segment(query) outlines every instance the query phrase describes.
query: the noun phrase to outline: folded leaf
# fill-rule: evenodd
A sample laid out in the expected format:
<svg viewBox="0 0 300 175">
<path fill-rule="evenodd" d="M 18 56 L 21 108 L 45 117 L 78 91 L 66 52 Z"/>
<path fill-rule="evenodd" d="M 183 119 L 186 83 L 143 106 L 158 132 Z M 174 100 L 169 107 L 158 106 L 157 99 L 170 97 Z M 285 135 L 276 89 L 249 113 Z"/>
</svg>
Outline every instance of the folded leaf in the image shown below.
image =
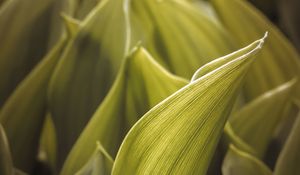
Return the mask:
<svg viewBox="0 0 300 175">
<path fill-rule="evenodd" d="M 8 141 L 5 134 L 4 130 L 1 124 L 0 125 L 0 174 L 3 175 L 12 175 L 14 170 L 13 171 L 13 166 L 12 159 L 10 153 L 8 142 Z"/>
<path fill-rule="evenodd" d="M 240 150 L 231 144 L 227 153 L 223 163 L 222 170 L 223 175 L 242 175 L 240 174 L 247 175 L 272 175 L 271 171 L 265 164 L 255 157 L 247 153 Z"/>
<path fill-rule="evenodd" d="M 224 28 L 208 16 L 205 11 L 201 11 L 190 2 L 167 0 L 163 1 L 143 0 L 132 0 L 130 8 L 130 12 L 131 26 L 134 39 L 142 42 L 142 44 L 158 61 L 161 64 L 173 73 L 189 79 L 195 71 L 201 66 L 220 56 L 230 53 L 233 49 L 231 39 L 226 32 Z"/>
<path fill-rule="evenodd" d="M 246 44 L 250 41 L 258 37 L 263 31 L 269 31 L 270 37 L 266 44 L 265 50 L 259 57 L 247 75 L 245 86 L 245 95 L 248 100 L 253 99 L 259 95 L 285 82 L 290 80 L 295 77 L 299 77 L 300 73 L 300 59 L 295 49 L 279 30 L 258 11 L 245 0 L 211 0 L 220 18 L 226 27 L 233 35 L 239 44 Z M 300 98 L 300 90 L 297 93 Z"/>
<path fill-rule="evenodd" d="M 300 115 L 298 115 L 288 139 L 277 160 L 276 167 L 275 165 L 274 175 L 295 175 L 300 173 L 300 169 L 299 165 L 300 159 L 300 132 Z"/>
<path fill-rule="evenodd" d="M 278 125 L 283 119 L 283 115 L 286 108 L 291 101 L 291 99 L 293 96 L 293 90 L 297 81 L 294 79 L 262 95 L 248 104 L 239 111 L 238 111 L 228 120 L 231 125 L 234 132 L 244 141 L 255 150 L 255 156 L 262 158 L 265 154 L 267 148 Z"/>
<path fill-rule="evenodd" d="M 127 132 L 137 120 L 151 108 L 164 99 L 188 83 L 185 80 L 177 77 L 169 73 L 156 62 L 154 60 L 144 48 L 137 47 L 126 59 L 122 67 L 112 88 L 83 131 L 71 151 L 64 165 L 62 173 L 63 175 L 74 174 L 92 154 L 94 150 L 94 144 L 98 139 L 114 158 L 124 137 Z"/>
<path fill-rule="evenodd" d="M 243 140 L 240 137 L 233 129 L 230 123 L 228 122 L 227 122 L 224 128 L 224 131 L 225 133 L 222 141 L 224 142 L 226 148 L 225 148 L 226 150 L 231 143 L 236 147 L 239 149 L 252 155 L 253 155 L 257 152 L 254 149 Z"/>
<path fill-rule="evenodd" d="M 58 61 L 66 42 L 66 39 L 62 39 L 42 61 L 22 82 L 7 101 L 1 110 L 0 115 L 0 122 L 5 129 L 10 145 L 15 166 L 20 169 L 26 172 L 31 172 L 36 156 L 38 147 L 39 139 L 45 116 L 46 105 L 47 87 L 52 73 Z"/>
<path fill-rule="evenodd" d="M 244 76 L 253 60 L 248 56 L 252 56 L 255 52 L 250 55 L 244 50 L 230 56 L 236 58 L 189 84 L 173 94 L 146 113 L 131 129 L 125 138 L 117 155 L 112 172 L 113 175 L 130 174 L 184 174 L 205 174 L 218 142 L 223 130 L 224 125 L 231 110 Z M 252 49 L 258 51 L 261 47 L 260 43 L 256 46 Z"/>
<path fill-rule="evenodd" d="M 99 143 L 101 142 L 97 142 L 97 146 L 96 150 L 87 163 L 74 175 L 110 175 L 111 169 L 113 164 L 113 160 L 105 150 L 101 144 Z"/>
<path fill-rule="evenodd" d="M 49 93 L 49 102 L 51 114 L 57 131 L 58 147 L 58 169 L 61 166 L 67 154 L 89 119 L 110 88 L 118 70 L 125 53 L 127 52 L 128 47 L 129 37 L 127 25 L 127 13 L 122 9 L 128 2 L 123 0 L 111 1 L 103 0 L 83 22 L 76 37 L 65 51 L 54 73 L 50 84 Z"/>
</svg>

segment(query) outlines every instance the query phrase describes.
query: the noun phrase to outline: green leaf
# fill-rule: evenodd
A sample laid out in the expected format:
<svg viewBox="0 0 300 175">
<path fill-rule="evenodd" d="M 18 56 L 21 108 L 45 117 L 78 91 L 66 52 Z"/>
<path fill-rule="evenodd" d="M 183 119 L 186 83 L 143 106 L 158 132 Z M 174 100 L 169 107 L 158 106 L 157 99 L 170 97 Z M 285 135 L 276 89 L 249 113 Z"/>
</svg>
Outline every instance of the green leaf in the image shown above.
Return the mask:
<svg viewBox="0 0 300 175">
<path fill-rule="evenodd" d="M 300 60 L 296 50 L 280 31 L 257 10 L 246 1 L 244 0 L 211 0 L 221 20 L 226 27 L 233 35 L 238 43 L 245 45 L 250 41 L 260 36 L 262 32 L 269 31 L 270 38 L 266 43 L 265 50 L 259 56 L 259 57 L 250 70 L 247 76 L 245 86 L 245 95 L 248 100 L 250 100 L 267 91 L 276 87 L 285 82 L 290 80 L 295 77 L 299 77 L 300 73 Z M 300 94 L 298 90 L 298 98 Z"/>
<path fill-rule="evenodd" d="M 190 2 L 167 0 L 162 1 L 144 0 L 132 0 L 130 8 L 130 12 L 131 26 L 134 39 L 135 40 L 141 41 L 142 45 L 150 52 L 159 63 L 175 74 L 189 79 L 199 67 L 221 56 L 229 53 L 233 51 L 232 42 L 225 29 L 208 16 L 205 11 L 201 11 Z"/>
<path fill-rule="evenodd" d="M 73 147 L 64 165 L 62 172 L 65 175 L 72 174 L 87 161 L 94 149 L 94 144 L 98 139 L 114 158 L 124 137 L 127 132 L 137 120 L 151 108 L 164 99 L 188 83 L 188 82 L 169 73 L 156 62 L 154 60 L 144 48 L 137 47 L 126 59 L 114 83 L 112 88 L 87 125 L 81 134 L 81 135 Z"/>
<path fill-rule="evenodd" d="M 233 129 L 230 123 L 228 122 L 227 122 L 224 128 L 225 135 L 224 136 L 222 141 L 225 143 L 226 149 L 230 144 L 231 143 L 236 147 L 241 150 L 250 154 L 253 155 L 256 153 L 254 149 L 243 140 L 240 137 Z"/>
<path fill-rule="evenodd" d="M 250 55 L 243 49 L 231 56 L 236 58 L 189 84 L 173 94 L 146 113 L 131 129 L 125 138 L 120 148 L 116 158 L 112 173 L 113 175 L 126 174 L 184 174 L 205 174 L 223 130 L 225 123 L 230 112 L 243 80 L 244 76 L 253 60 L 248 56 L 252 56 L 255 52 Z M 257 51 L 261 48 L 259 44 L 252 48 Z"/>
<path fill-rule="evenodd" d="M 274 172 L 274 175 L 295 175 L 300 173 L 300 166 L 299 168 L 300 157 L 300 115 L 298 115 L 291 132 L 287 140 L 285 145 L 280 154 L 277 160 Z"/>
<path fill-rule="evenodd" d="M 10 153 L 8 141 L 6 137 L 5 132 L 1 124 L 0 125 L 0 174 L 3 175 L 12 175 L 13 173 L 13 166 L 12 159 Z"/>
<path fill-rule="evenodd" d="M 74 17 L 77 19 L 85 19 L 85 18 L 89 13 L 93 11 L 93 8 L 97 6 L 97 4 L 102 0 L 83 0 L 85 1 L 79 0 L 69 0 L 72 1 L 74 9 L 75 9 L 74 12 L 75 10 Z"/>
<path fill-rule="evenodd" d="M 293 96 L 293 90 L 297 81 L 294 79 L 264 94 L 257 98 L 235 113 L 229 120 L 232 128 L 239 137 L 255 150 L 254 155 L 260 158 L 264 156 L 267 148 L 278 125 L 283 119 L 283 115 L 288 104 L 290 103 Z"/>
<path fill-rule="evenodd" d="M 21 83 L 7 101 L 1 110 L 0 115 L 0 122 L 3 126 L 7 134 L 15 166 L 20 169 L 29 172 L 32 170 L 35 160 L 38 148 L 39 138 L 42 128 L 45 116 L 47 91 L 47 87 L 52 73 L 58 61 L 66 42 L 66 39 L 62 39 L 42 61 Z"/>
<path fill-rule="evenodd" d="M 122 60 L 127 52 L 129 39 L 127 20 L 127 15 L 123 8 L 129 2 L 121 0 L 113 1 L 103 0 L 83 22 L 76 36 L 66 49 L 52 77 L 49 89 L 49 103 L 51 114 L 53 118 L 57 133 L 58 145 L 57 153 L 58 155 L 58 169 L 60 169 L 68 153 L 82 130 L 94 112 L 109 90 L 116 75 Z"/>
<path fill-rule="evenodd" d="M 56 138 L 56 134 L 54 125 L 53 120 L 49 112 L 48 112 L 45 119 L 43 129 L 41 134 L 40 143 L 40 152 L 39 157 L 42 161 L 47 162 L 53 171 L 55 171 L 56 161 Z"/>
<path fill-rule="evenodd" d="M 34 1 L 36 0 L 9 0 L 0 7 L 0 36 L 1 40 L 0 45 L 0 106 L 2 106 L 5 101 L 19 83 L 39 61 L 43 57 L 47 50 L 47 37 L 49 33 L 47 31 L 48 23 L 47 18 L 48 12 L 53 4 L 54 0 Z"/>
<path fill-rule="evenodd" d="M 110 175 L 113 164 L 113 160 L 106 151 L 100 143 L 101 142 L 97 142 L 97 146 L 96 150 L 89 160 L 75 175 Z"/>
<path fill-rule="evenodd" d="M 265 164 L 255 157 L 247 153 L 240 150 L 234 146 L 230 145 L 222 166 L 222 171 L 223 175 L 272 175 L 272 173 L 268 167 Z"/>
</svg>

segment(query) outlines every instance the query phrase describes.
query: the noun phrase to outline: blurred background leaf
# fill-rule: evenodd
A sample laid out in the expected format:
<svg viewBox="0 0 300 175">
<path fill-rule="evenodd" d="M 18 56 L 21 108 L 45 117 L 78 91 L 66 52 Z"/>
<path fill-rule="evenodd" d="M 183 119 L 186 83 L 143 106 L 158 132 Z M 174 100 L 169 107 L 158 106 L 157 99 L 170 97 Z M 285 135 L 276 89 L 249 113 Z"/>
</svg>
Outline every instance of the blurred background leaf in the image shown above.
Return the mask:
<svg viewBox="0 0 300 175">
<path fill-rule="evenodd" d="M 235 39 L 237 43 L 243 45 L 256 38 L 263 32 L 268 31 L 270 36 L 266 43 L 266 46 L 264 50 L 252 67 L 247 76 L 246 82 L 244 87 L 245 91 L 245 96 L 247 100 L 251 100 L 265 92 L 295 77 L 299 77 L 300 73 L 300 61 L 299 56 L 296 50 L 286 38 L 265 16 L 246 1 L 244 0 L 211 0 L 221 20 L 226 27 Z M 299 98 L 300 93 L 298 90 L 296 98 Z"/>
<path fill-rule="evenodd" d="M 242 175 L 240 174 L 247 175 L 272 175 L 272 173 L 270 169 L 261 161 L 248 153 L 242 151 L 237 148 L 233 145 L 230 145 L 227 154 L 226 154 L 222 168 L 222 171 L 223 175 Z"/>
<path fill-rule="evenodd" d="M 276 167 L 275 165 L 274 175 L 292 174 L 296 174 L 295 175 L 300 173 L 299 160 L 300 162 L 300 135 L 299 137 L 300 131 L 300 116 L 299 114 L 295 122 L 292 130 L 284 147 L 277 160 Z"/>
<path fill-rule="evenodd" d="M 14 163 L 16 167 L 27 172 L 32 172 L 38 150 L 39 139 L 43 124 L 46 110 L 47 87 L 54 68 L 66 44 L 66 39 L 62 39 L 41 62 L 21 83 L 10 97 L 2 108 L 0 114 L 0 121 L 6 131 L 11 150 Z"/>
<path fill-rule="evenodd" d="M 127 14 L 123 10 L 123 4 L 128 2 L 122 0 L 112 1 L 105 0 L 98 4 L 97 6 L 81 24 L 82 24 L 76 36 L 66 49 L 52 77 L 49 92 L 49 99 L 50 111 L 53 118 L 57 133 L 58 145 L 57 153 L 58 157 L 57 168 L 60 169 L 67 155 L 75 141 L 91 116 L 108 91 L 115 77 L 124 56 L 127 51 L 128 33 L 127 35 L 128 28 L 126 19 Z"/>
<path fill-rule="evenodd" d="M 146 50 L 140 47 L 136 47 L 126 59 L 110 91 L 93 116 L 81 134 L 79 138 L 73 147 L 65 163 L 61 174 L 74 174 L 92 154 L 94 149 L 94 144 L 98 139 L 107 150 L 110 155 L 115 156 L 122 141 L 125 135 L 135 122 L 144 114 L 158 103 L 188 83 L 187 81 L 173 75 L 168 72 L 156 62 Z"/>
</svg>

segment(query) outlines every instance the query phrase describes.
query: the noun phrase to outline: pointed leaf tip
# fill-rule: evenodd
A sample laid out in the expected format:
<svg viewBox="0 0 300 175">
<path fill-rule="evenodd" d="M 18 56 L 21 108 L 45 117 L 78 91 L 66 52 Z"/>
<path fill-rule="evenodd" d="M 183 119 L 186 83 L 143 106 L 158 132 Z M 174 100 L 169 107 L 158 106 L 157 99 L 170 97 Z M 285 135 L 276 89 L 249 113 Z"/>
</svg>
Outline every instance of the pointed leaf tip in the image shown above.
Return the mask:
<svg viewBox="0 0 300 175">
<path fill-rule="evenodd" d="M 210 62 L 199 68 L 194 74 L 191 80 L 191 82 L 192 82 L 203 76 L 216 69 L 222 65 L 224 65 L 229 62 L 232 61 L 238 57 L 239 57 L 242 59 L 249 56 L 250 55 L 255 53 L 262 48 L 263 45 L 265 41 L 268 36 L 268 32 L 265 32 L 265 35 L 260 39 L 254 42 L 248 46 L 243 48 L 228 55 L 221 57 Z"/>
</svg>

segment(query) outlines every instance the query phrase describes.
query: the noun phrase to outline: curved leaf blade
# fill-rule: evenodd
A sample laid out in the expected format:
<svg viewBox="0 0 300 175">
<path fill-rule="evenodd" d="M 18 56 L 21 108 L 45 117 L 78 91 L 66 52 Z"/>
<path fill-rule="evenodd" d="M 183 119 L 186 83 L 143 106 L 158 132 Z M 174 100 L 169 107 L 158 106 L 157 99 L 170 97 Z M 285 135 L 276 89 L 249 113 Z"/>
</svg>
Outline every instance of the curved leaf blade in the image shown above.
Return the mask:
<svg viewBox="0 0 300 175">
<path fill-rule="evenodd" d="M 97 147 L 94 153 L 91 157 L 90 160 L 74 175 L 110 175 L 113 163 L 113 160 L 106 151 L 103 147 L 100 142 L 97 142 Z"/>
<path fill-rule="evenodd" d="M 267 148 L 273 136 L 278 125 L 283 120 L 283 115 L 286 109 L 290 103 L 293 96 L 294 89 L 297 81 L 294 79 L 274 89 L 265 93 L 254 100 L 235 113 L 229 120 L 230 125 L 237 135 L 250 146 L 253 148 L 255 152 L 254 155 L 260 158 L 264 156 Z"/>
<path fill-rule="evenodd" d="M 65 163 L 61 174 L 67 175 L 72 174 L 85 162 L 92 153 L 94 149 L 94 144 L 98 139 L 114 158 L 125 135 L 135 122 L 152 107 L 188 83 L 187 81 L 173 75 L 168 72 L 157 63 L 146 50 L 138 46 L 126 59 L 112 88 L 87 125 L 73 147 Z"/>
<path fill-rule="evenodd" d="M 242 175 L 240 174 L 247 175 L 272 175 L 271 171 L 265 164 L 255 157 L 247 153 L 240 150 L 234 146 L 230 145 L 222 166 L 222 171 L 223 175 Z"/>
<path fill-rule="evenodd" d="M 81 26 L 74 40 L 69 44 L 56 68 L 51 80 L 48 94 L 50 110 L 53 117 L 54 123 L 57 130 L 58 147 L 57 151 L 58 157 L 58 169 L 60 169 L 68 153 L 82 130 L 96 109 L 107 93 L 112 84 L 124 56 L 127 52 L 129 39 L 127 19 L 127 14 L 123 8 L 128 2 L 127 0 L 119 0 L 115 1 L 105 0 L 99 3 L 81 24 Z"/>
<path fill-rule="evenodd" d="M 157 105 L 144 115 L 131 129 L 125 138 L 117 155 L 112 173 L 113 175 L 126 174 L 171 174 L 176 172 L 176 174 L 205 174 L 219 139 L 222 133 L 224 125 L 231 110 L 234 100 L 241 85 L 244 75 L 251 64 L 253 60 L 244 52 L 245 56 L 239 56 L 235 59 L 216 69 L 195 81 L 192 82 L 169 97 Z M 259 51 L 261 46 L 257 45 L 253 50 Z"/>
<path fill-rule="evenodd" d="M 226 27 L 239 44 L 246 44 L 250 41 L 258 37 L 263 31 L 269 31 L 270 38 L 266 43 L 265 51 L 259 56 L 258 60 L 249 71 L 244 88 L 245 88 L 245 95 L 247 100 L 251 100 L 265 92 L 290 80 L 295 77 L 300 77 L 300 63 L 299 56 L 296 50 L 281 32 L 257 10 L 245 0 L 211 0 L 221 20 Z M 295 93 L 300 97 L 300 92 Z"/>
<path fill-rule="evenodd" d="M 288 139 L 277 160 L 274 172 L 274 175 L 295 174 L 295 175 L 300 173 L 299 160 L 300 162 L 300 148 L 299 150 L 300 144 L 300 135 L 299 137 L 300 129 L 300 115 L 298 115 Z"/>
<path fill-rule="evenodd" d="M 6 135 L 3 128 L 1 124 L 0 125 L 0 174 L 3 175 L 12 175 L 13 173 L 13 166 L 12 159 L 10 153 L 8 142 Z"/>
<path fill-rule="evenodd" d="M 40 63 L 22 82 L 6 102 L 0 112 L 0 122 L 3 126 L 5 128 L 10 145 L 13 159 L 16 167 L 26 172 L 32 170 L 38 148 L 39 138 L 42 128 L 45 116 L 47 96 L 47 89 L 50 78 L 64 48 L 66 43 L 66 39 L 62 39 Z"/>
</svg>

